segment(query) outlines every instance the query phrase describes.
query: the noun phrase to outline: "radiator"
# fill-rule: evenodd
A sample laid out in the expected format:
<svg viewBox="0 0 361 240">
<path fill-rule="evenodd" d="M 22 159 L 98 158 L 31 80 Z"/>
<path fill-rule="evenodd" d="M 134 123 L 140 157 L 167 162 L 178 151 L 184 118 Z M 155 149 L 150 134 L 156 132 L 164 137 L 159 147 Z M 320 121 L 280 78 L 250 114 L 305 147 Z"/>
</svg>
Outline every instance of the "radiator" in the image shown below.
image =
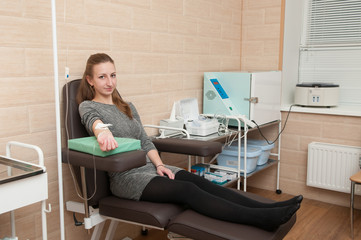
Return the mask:
<svg viewBox="0 0 361 240">
<path fill-rule="evenodd" d="M 309 186 L 336 191 L 350 193 L 350 182 L 349 178 L 360 170 L 361 152 L 361 147 L 348 146 L 317 142 L 313 142 L 308 145 L 308 154 L 307 177 L 307 185 Z M 361 194 L 361 189 L 356 188 L 356 194 Z"/>
</svg>

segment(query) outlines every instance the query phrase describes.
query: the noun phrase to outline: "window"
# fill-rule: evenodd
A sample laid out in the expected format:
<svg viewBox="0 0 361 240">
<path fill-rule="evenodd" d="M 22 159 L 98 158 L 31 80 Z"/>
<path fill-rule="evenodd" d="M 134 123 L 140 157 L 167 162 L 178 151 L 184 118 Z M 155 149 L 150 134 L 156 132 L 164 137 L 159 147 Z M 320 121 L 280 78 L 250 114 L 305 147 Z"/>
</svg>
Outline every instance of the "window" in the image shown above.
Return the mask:
<svg viewBox="0 0 361 240">
<path fill-rule="evenodd" d="M 361 105 L 361 0 L 306 0 L 304 8 L 303 24 L 300 44 L 299 48 L 298 83 L 311 82 L 315 82 L 332 83 L 340 85 L 339 100 L 339 105 Z"/>
</svg>

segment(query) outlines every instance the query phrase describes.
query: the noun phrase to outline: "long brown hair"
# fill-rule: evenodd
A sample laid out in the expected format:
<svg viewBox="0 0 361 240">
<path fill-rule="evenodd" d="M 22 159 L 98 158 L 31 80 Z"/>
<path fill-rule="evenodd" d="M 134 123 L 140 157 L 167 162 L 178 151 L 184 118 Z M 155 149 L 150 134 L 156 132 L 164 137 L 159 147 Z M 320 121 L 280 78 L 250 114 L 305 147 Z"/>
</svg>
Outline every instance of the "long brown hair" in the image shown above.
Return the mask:
<svg viewBox="0 0 361 240">
<path fill-rule="evenodd" d="M 86 100 L 90 100 L 94 99 L 95 95 L 95 90 L 91 87 L 86 79 L 87 76 L 93 77 L 93 67 L 98 64 L 103 63 L 109 62 L 113 64 L 114 64 L 114 62 L 112 58 L 106 54 L 104 53 L 98 53 L 90 56 L 87 61 L 85 70 L 82 78 L 80 84 L 77 95 L 77 100 L 78 104 Z M 115 89 L 112 94 L 112 98 L 113 102 L 117 107 L 120 111 L 124 113 L 131 119 L 133 118 L 132 112 L 128 103 L 125 102 L 121 97 L 118 91 Z"/>
</svg>

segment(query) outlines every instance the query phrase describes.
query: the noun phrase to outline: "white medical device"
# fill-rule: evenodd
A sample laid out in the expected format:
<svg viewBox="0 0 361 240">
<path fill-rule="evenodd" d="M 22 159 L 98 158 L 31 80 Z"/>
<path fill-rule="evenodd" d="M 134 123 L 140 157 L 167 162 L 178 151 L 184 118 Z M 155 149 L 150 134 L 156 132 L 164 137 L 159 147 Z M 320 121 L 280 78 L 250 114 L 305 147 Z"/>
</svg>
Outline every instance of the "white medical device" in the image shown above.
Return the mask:
<svg viewBox="0 0 361 240">
<path fill-rule="evenodd" d="M 160 131 L 161 137 L 170 137 L 176 135 L 182 134 L 182 131 L 178 131 L 185 126 L 185 130 L 191 135 L 204 136 L 210 135 L 218 132 L 219 126 L 220 125 L 217 119 L 201 116 L 199 113 L 198 104 L 198 100 L 195 98 L 189 98 L 187 99 L 183 99 L 174 103 L 171 114 L 169 119 L 164 119 L 160 120 Z"/>
<path fill-rule="evenodd" d="M 210 81 L 221 99 L 221 103 L 222 102 L 229 113 L 229 115 L 237 116 L 241 114 L 239 112 L 231 100 L 218 80 L 215 76 L 211 76 L 208 80 Z"/>
<path fill-rule="evenodd" d="M 253 120 L 259 125 L 275 121 L 280 119 L 281 93 L 281 71 L 272 71 L 268 72 L 204 72 L 203 114 L 230 115 L 244 115 L 246 119 Z M 228 125 L 237 126 L 237 122 L 231 119 Z"/>
<path fill-rule="evenodd" d="M 220 125 L 217 119 L 200 116 L 199 111 L 197 98 L 189 98 L 187 99 L 183 99 L 179 101 L 180 109 L 180 117 L 184 119 L 185 128 L 190 135 L 205 136 L 213 134 L 218 132 L 219 126 Z"/>
<path fill-rule="evenodd" d="M 327 107 L 336 106 L 338 105 L 339 95 L 339 85 L 332 84 L 326 83 L 303 83 L 296 85 L 295 96 L 295 104 L 303 106 Z"/>
<path fill-rule="evenodd" d="M 184 120 L 181 118 L 177 118 L 171 119 L 161 119 L 159 125 L 162 127 L 167 127 L 179 129 L 183 129 L 184 125 Z M 169 137 L 183 133 L 181 131 L 173 130 L 164 128 L 159 130 L 160 134 L 165 137 Z"/>
<path fill-rule="evenodd" d="M 199 118 L 197 119 L 192 120 L 188 121 L 185 125 L 187 130 L 190 135 L 205 136 L 207 136 L 218 132 L 220 124 L 216 118 L 210 118 L 199 116 Z"/>
</svg>

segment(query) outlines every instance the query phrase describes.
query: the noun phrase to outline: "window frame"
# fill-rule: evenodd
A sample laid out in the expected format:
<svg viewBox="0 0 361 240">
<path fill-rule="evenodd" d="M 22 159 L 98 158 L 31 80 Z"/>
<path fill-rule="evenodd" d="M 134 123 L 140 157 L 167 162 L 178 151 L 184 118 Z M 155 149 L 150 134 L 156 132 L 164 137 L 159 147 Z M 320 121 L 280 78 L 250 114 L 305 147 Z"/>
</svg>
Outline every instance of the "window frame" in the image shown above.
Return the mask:
<svg viewBox="0 0 361 240">
<path fill-rule="evenodd" d="M 294 104 L 294 98 L 295 88 L 298 81 L 299 51 L 303 28 L 305 4 L 304 5 L 304 0 L 285 0 L 284 38 L 283 41 L 283 54 L 282 73 L 283 77 L 282 86 L 282 103 L 281 110 L 288 111 L 290 105 Z M 326 108 L 302 107 L 293 107 L 292 111 L 326 114 L 344 115 L 351 116 L 361 116 L 361 105 L 340 105 L 336 107 Z"/>
</svg>

